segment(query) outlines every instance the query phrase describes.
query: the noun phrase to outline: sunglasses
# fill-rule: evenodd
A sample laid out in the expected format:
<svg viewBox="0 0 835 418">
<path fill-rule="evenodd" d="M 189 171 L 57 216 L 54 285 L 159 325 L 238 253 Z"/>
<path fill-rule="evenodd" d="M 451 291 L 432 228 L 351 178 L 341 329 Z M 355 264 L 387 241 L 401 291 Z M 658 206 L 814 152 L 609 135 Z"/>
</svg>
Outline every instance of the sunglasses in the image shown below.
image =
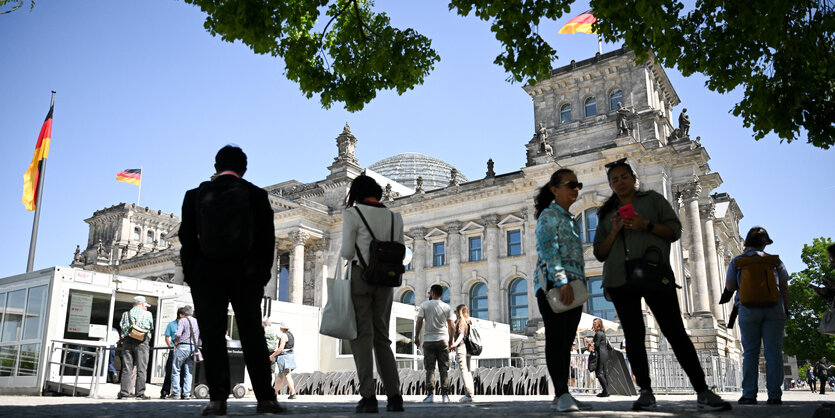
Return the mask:
<svg viewBox="0 0 835 418">
<path fill-rule="evenodd" d="M 566 186 L 570 189 L 578 188 L 576 189 L 581 190 L 582 190 L 583 186 L 583 182 L 569 181 L 571 182 L 566 182 L 558 184 L 557 187 L 564 186 Z"/>
</svg>

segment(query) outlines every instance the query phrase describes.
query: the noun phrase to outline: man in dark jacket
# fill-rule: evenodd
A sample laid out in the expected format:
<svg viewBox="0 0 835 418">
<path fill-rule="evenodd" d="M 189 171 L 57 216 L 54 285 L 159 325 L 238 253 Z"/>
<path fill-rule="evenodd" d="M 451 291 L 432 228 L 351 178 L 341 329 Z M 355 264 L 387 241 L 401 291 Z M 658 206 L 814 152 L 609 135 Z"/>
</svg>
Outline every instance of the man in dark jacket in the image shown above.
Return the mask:
<svg viewBox="0 0 835 418">
<path fill-rule="evenodd" d="M 215 166 L 217 172 L 212 181 L 202 183 L 199 187 L 188 191 L 184 198 L 179 236 L 182 245 L 181 256 L 185 281 L 190 285 L 203 344 L 202 348 L 210 397 L 210 401 L 203 411 L 203 415 L 226 415 L 226 399 L 230 392 L 230 375 L 225 336 L 227 331 L 227 306 L 231 301 L 241 340 L 245 361 L 257 400 L 257 413 L 283 413 L 287 409 L 279 404 L 271 387 L 270 367 L 260 308 L 265 286 L 271 277 L 275 241 L 272 209 L 265 191 L 242 179 L 246 169 L 246 156 L 239 147 L 228 145 L 217 152 Z"/>
<path fill-rule="evenodd" d="M 817 376 L 820 381 L 820 394 L 825 394 L 825 389 L 828 382 L 828 372 L 830 368 L 835 367 L 829 363 L 824 355 L 815 365 L 815 372 Z"/>
</svg>

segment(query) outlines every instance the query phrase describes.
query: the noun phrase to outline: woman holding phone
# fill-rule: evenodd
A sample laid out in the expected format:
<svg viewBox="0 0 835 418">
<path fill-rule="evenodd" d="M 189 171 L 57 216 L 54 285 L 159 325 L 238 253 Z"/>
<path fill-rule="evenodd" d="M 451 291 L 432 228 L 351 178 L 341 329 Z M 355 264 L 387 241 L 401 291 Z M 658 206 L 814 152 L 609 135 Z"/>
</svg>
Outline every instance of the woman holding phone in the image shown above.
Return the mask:
<svg viewBox="0 0 835 418">
<path fill-rule="evenodd" d="M 593 244 L 595 257 L 603 263 L 603 286 L 608 297 L 613 303 L 623 328 L 625 338 L 635 343 L 627 346 L 627 353 L 632 371 L 641 390 L 639 398 L 633 404 L 633 410 L 648 410 L 658 407 L 652 391 L 646 348 L 641 342 L 645 341 L 645 329 L 641 304 L 644 299 L 697 393 L 697 406 L 698 410 L 713 411 L 727 410 L 732 407 L 709 389 L 695 349 L 684 327 L 675 287 L 652 287 L 645 283 L 627 282 L 626 260 L 641 258 L 651 246 L 661 251 L 661 262 L 669 265 L 670 244 L 681 237 L 682 225 L 670 203 L 660 194 L 654 191 L 638 191 L 636 185 L 636 175 L 624 158 L 606 165 L 608 181 L 613 194 L 598 211 L 599 224 Z"/>
<path fill-rule="evenodd" d="M 569 211 L 569 207 L 576 201 L 583 184 L 577 181 L 575 173 L 568 169 L 558 169 L 550 178 L 549 182 L 542 187 L 535 199 L 536 233 L 536 248 L 538 259 L 538 267 L 534 273 L 535 292 L 539 309 L 545 325 L 545 349 L 546 365 L 555 389 L 555 396 L 551 407 L 562 412 L 590 409 L 589 405 L 579 402 L 570 395 L 568 388 L 568 383 L 572 345 L 582 313 L 582 305 L 559 313 L 553 311 L 545 293 L 554 288 L 558 289 L 561 302 L 565 305 L 570 305 L 574 300 L 574 294 L 569 282 L 577 280 L 585 280 L 583 251 L 580 225 Z"/>
</svg>

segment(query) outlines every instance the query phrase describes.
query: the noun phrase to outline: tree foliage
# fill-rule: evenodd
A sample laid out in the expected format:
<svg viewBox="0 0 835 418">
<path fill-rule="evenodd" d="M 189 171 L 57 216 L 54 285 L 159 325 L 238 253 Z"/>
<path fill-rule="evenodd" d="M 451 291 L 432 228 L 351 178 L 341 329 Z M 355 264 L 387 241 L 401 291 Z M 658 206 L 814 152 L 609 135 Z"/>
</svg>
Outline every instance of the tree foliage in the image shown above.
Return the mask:
<svg viewBox="0 0 835 418">
<path fill-rule="evenodd" d="M 722 94 L 740 87 L 745 96 L 732 110 L 760 139 L 772 131 L 790 143 L 806 133 L 808 142 L 825 149 L 835 144 L 835 14 L 832 0 L 765 0 L 754 2 L 700 0 L 687 12 L 678 0 L 590 0 L 598 21 L 594 26 L 607 41 L 622 42 L 644 59 L 651 50 L 662 65 L 678 68 L 685 76 L 698 72 L 708 77 L 707 87 Z M 349 111 L 361 110 L 381 89 L 394 89 L 400 94 L 422 83 L 440 57 L 431 47 L 431 41 L 411 28 L 403 30 L 392 27 L 385 13 L 372 11 L 372 0 L 184 0 L 208 13 L 205 28 L 229 42 L 239 40 L 260 54 L 270 54 L 284 58 L 287 78 L 297 82 L 307 97 L 318 94 L 324 107 L 343 101 Z M 534 84 L 548 77 L 551 65 L 557 58 L 557 51 L 539 35 L 540 24 L 550 32 L 557 32 L 556 20 L 568 12 L 575 0 L 449 0 L 449 11 L 491 22 L 491 29 L 503 49 L 494 62 L 508 72 L 508 81 Z"/>
<path fill-rule="evenodd" d="M 801 255 L 801 259 L 806 265 L 805 269 L 792 275 L 789 286 L 791 301 L 789 309 L 790 317 L 786 325 L 786 336 L 784 340 L 784 351 L 788 354 L 796 357 L 801 360 L 815 361 L 824 355 L 828 358 L 835 358 L 835 337 L 818 333 L 818 325 L 825 312 L 829 309 L 825 300 L 807 286 L 811 285 L 821 286 L 824 276 L 835 280 L 835 269 L 828 263 L 827 254 L 827 247 L 833 243 L 830 238 L 814 238 L 812 245 L 804 245 Z"/>
<path fill-rule="evenodd" d="M 25 0 L 0 0 L 0 14 L 7 14 L 15 11 L 21 8 Z M 35 5 L 35 0 L 30 0 L 30 6 L 29 10 L 32 11 Z M 10 6 L 11 4 L 11 8 L 7 9 L 4 8 Z"/>
</svg>

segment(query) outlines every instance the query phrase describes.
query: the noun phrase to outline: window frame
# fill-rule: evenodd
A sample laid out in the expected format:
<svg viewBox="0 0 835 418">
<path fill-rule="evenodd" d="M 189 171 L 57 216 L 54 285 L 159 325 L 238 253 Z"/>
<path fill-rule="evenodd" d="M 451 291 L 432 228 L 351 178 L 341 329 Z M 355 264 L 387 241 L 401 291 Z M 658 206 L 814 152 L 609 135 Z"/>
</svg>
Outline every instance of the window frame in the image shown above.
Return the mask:
<svg viewBox="0 0 835 418">
<path fill-rule="evenodd" d="M 469 306 L 471 317 L 487 320 L 489 319 L 489 304 L 487 284 L 481 281 L 479 281 L 470 286 L 469 293 Z M 475 291 L 480 285 L 484 290 L 484 294 L 482 295 L 475 296 Z M 480 308 L 476 309 L 474 303 L 476 300 L 481 301 L 483 300 L 484 308 Z M 484 316 L 483 318 L 479 316 L 479 312 L 484 312 Z"/>
<path fill-rule="evenodd" d="M 596 96 L 590 96 L 583 100 L 584 117 L 590 117 L 594 116 L 598 114 L 597 109 L 596 100 Z M 589 111 L 589 107 L 593 107 L 592 112 Z"/>
<path fill-rule="evenodd" d="M 506 240 L 506 256 L 511 257 L 524 255 L 523 247 L 522 242 L 522 229 L 520 228 L 518 229 L 510 229 L 506 230 L 505 234 Z M 511 242 L 511 235 L 515 233 L 518 234 L 518 242 L 514 243 Z M 518 253 L 514 254 L 511 254 L 512 245 L 518 245 Z"/>
<path fill-rule="evenodd" d="M 570 103 L 563 103 L 559 108 L 559 117 L 560 123 L 567 123 L 572 121 L 571 113 L 572 111 L 572 107 Z"/>
<path fill-rule="evenodd" d="M 618 102 L 614 102 L 616 94 L 620 94 L 618 98 L 620 103 L 624 105 L 625 106 L 623 99 L 623 91 L 618 88 L 614 88 L 609 94 L 609 111 L 613 111 L 617 110 L 617 104 Z"/>
<path fill-rule="evenodd" d="M 446 243 L 443 241 L 436 242 L 432 242 L 432 267 L 440 267 L 445 265 L 446 257 L 445 259 L 446 249 Z M 437 251 L 438 248 L 441 248 L 442 250 L 439 255 Z"/>
<path fill-rule="evenodd" d="M 509 283 L 507 288 L 508 300 L 507 298 L 508 316 L 511 332 L 517 332 L 524 331 L 527 321 L 530 317 L 530 303 L 527 293 L 527 288 L 528 286 L 527 279 L 523 277 L 514 277 Z M 524 306 L 526 312 L 526 316 L 513 316 L 514 309 L 520 309 L 523 305 L 513 305 L 513 297 L 517 295 L 524 295 Z M 519 329 L 515 329 L 515 321 L 519 321 L 524 319 L 525 325 Z M 514 292 L 513 290 L 516 286 L 516 284 L 522 282 L 525 284 L 520 288 L 524 290 L 520 292 Z"/>
<path fill-rule="evenodd" d="M 483 260 L 483 241 L 481 235 L 474 235 L 470 236 L 467 236 L 467 246 L 468 262 L 475 262 Z M 479 248 L 475 249 L 472 244 L 475 239 L 479 240 L 478 241 L 478 247 Z M 478 257 L 474 259 L 474 251 L 478 251 Z"/>
</svg>

